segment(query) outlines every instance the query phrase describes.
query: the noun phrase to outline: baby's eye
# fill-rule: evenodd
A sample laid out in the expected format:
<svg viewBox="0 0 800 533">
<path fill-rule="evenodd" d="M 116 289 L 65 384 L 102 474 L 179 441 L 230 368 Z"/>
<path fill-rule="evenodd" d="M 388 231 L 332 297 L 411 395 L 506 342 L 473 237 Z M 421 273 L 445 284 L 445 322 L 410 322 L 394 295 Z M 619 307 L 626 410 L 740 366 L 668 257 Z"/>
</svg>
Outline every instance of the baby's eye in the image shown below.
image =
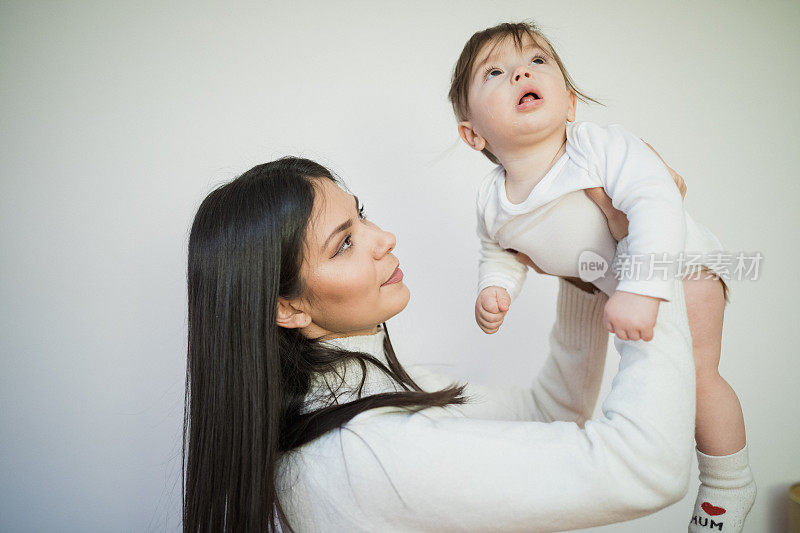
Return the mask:
<svg viewBox="0 0 800 533">
<path fill-rule="evenodd" d="M 497 76 L 502 74 L 502 70 L 498 68 L 494 67 L 489 67 L 485 72 L 485 79 L 489 79 Z"/>
<path fill-rule="evenodd" d="M 541 56 L 535 56 L 531 61 L 532 64 L 538 64 L 540 65 L 545 63 L 545 59 Z"/>
</svg>

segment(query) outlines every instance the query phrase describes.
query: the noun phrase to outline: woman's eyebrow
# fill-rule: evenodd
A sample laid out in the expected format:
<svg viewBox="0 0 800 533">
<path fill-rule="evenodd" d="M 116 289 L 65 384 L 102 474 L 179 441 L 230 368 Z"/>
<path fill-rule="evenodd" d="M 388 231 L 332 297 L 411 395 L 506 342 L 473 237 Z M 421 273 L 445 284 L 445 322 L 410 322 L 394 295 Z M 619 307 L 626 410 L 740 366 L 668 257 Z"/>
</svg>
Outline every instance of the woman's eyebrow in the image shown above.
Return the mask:
<svg viewBox="0 0 800 533">
<path fill-rule="evenodd" d="M 352 219 L 348 219 L 348 220 L 342 223 L 334 229 L 332 233 L 328 237 L 323 245 L 323 249 L 326 249 L 331 240 L 338 234 L 348 229 L 352 226 Z M 359 202 L 357 196 L 353 195 L 355 201 L 356 211 L 358 211 Z"/>
</svg>

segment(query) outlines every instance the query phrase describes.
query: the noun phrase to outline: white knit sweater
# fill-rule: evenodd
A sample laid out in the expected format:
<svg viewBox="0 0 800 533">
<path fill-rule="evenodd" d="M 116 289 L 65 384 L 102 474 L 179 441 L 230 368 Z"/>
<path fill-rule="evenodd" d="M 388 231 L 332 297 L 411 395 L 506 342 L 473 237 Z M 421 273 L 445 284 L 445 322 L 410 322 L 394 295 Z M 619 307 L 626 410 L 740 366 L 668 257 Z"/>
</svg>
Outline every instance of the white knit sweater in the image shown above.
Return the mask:
<svg viewBox="0 0 800 533">
<path fill-rule="evenodd" d="M 602 378 L 608 336 L 602 325 L 602 309 L 608 297 L 601 292 L 591 295 L 560 279 L 556 321 L 550 336 L 549 357 L 530 388 L 467 386 L 466 393 L 474 399 L 467 405 L 429 408 L 412 415 L 389 407 L 370 410 L 285 456 L 279 464 L 278 495 L 294 531 L 561 531 L 629 520 L 658 510 L 682 498 L 687 489 L 693 448 L 695 393 L 694 368 L 682 283 L 674 280 L 670 301 L 661 303 L 653 341 L 614 341 L 622 359 L 610 392 L 602 406 L 603 416 L 590 420 Z M 385 361 L 382 348 L 384 332 L 329 341 L 344 348 L 365 351 Z M 413 366 L 407 370 L 424 390 L 436 390 L 453 383 L 452 379 Z M 344 384 L 337 393 L 339 403 L 353 398 L 352 386 L 360 381 L 360 368 L 348 368 Z M 369 368 L 363 395 L 396 388 Z M 307 399 L 312 408 L 335 400 L 322 380 Z"/>
</svg>

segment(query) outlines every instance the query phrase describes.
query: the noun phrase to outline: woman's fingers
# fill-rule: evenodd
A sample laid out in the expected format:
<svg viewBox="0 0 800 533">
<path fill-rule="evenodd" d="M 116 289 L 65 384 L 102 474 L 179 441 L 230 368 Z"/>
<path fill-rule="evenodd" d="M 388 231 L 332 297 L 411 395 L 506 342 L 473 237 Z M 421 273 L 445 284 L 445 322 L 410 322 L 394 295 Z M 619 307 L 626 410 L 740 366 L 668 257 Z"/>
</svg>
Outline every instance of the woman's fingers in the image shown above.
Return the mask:
<svg viewBox="0 0 800 533">
<path fill-rule="evenodd" d="M 682 177 L 675 171 L 671 167 L 667 167 L 675 182 L 677 186 L 682 197 L 685 198 L 686 193 L 687 191 L 687 187 Z"/>
<path fill-rule="evenodd" d="M 517 251 L 513 251 L 516 259 L 521 263 L 531 268 L 538 273 L 545 275 L 550 275 L 545 272 L 539 267 L 533 261 L 530 257 L 523 253 Z"/>
<path fill-rule="evenodd" d="M 593 187 L 595 188 L 584 189 L 585 194 L 598 206 L 606 218 L 612 236 L 615 240 L 619 241 L 625 237 L 628 233 L 628 220 L 625 213 L 613 207 L 611 198 L 607 195 L 602 187 Z"/>
<path fill-rule="evenodd" d="M 613 207 L 612 200 L 605 192 L 601 186 L 583 190 L 587 195 L 600 209 L 606 217 L 610 231 L 615 240 L 619 241 L 628 234 L 628 220 L 625 214 L 621 211 Z M 652 146 L 644 140 L 643 141 L 659 158 L 668 170 L 682 196 L 684 198 L 687 190 L 685 182 L 682 177 L 669 166 Z"/>
<path fill-rule="evenodd" d="M 682 196 L 685 197 L 687 189 L 684 179 L 662 159 L 659 153 L 648 143 L 642 139 L 642 140 L 659 158 L 666 167 L 670 173 Z"/>
</svg>

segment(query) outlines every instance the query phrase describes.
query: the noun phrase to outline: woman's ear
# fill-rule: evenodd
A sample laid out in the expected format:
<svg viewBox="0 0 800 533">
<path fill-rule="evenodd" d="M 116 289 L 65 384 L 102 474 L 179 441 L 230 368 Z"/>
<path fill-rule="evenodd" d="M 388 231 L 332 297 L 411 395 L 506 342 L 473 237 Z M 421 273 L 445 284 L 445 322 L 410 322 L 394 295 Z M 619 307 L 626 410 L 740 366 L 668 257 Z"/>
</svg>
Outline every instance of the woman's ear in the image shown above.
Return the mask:
<svg viewBox="0 0 800 533">
<path fill-rule="evenodd" d="M 276 322 L 278 326 L 289 329 L 304 328 L 311 324 L 311 316 L 299 309 L 296 302 L 290 301 L 283 298 L 278 298 L 277 313 Z"/>
<path fill-rule="evenodd" d="M 575 115 L 577 102 L 577 96 L 575 92 L 571 91 L 570 90 L 569 95 L 570 103 L 567 114 L 567 121 L 572 123 L 575 119 Z"/>
<path fill-rule="evenodd" d="M 463 121 L 459 123 L 458 128 L 459 134 L 463 141 L 472 148 L 478 151 L 482 151 L 486 145 L 485 139 L 475 131 L 473 125 L 468 121 Z"/>
</svg>

